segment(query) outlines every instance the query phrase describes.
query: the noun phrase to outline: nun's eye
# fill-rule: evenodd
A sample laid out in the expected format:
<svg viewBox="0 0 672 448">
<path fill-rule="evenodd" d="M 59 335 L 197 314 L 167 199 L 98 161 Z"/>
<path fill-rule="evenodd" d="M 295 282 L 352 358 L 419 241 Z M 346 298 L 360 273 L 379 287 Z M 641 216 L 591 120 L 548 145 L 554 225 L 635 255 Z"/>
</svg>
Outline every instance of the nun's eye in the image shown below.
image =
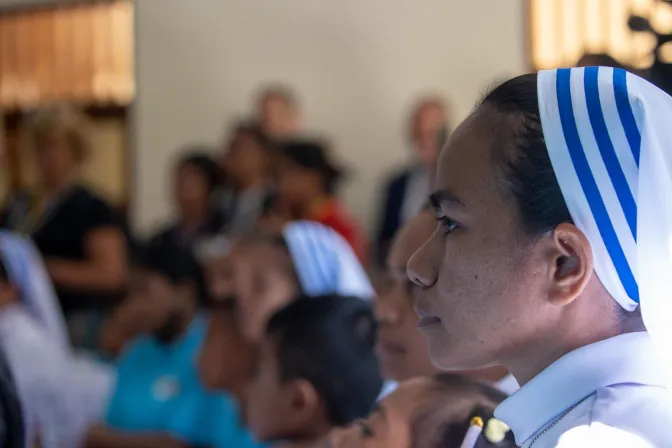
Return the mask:
<svg viewBox="0 0 672 448">
<path fill-rule="evenodd" d="M 455 221 L 447 217 L 439 217 L 441 218 L 437 218 L 437 220 L 440 224 L 444 230 L 444 234 L 447 235 L 451 233 L 460 228 L 460 225 Z"/>
</svg>

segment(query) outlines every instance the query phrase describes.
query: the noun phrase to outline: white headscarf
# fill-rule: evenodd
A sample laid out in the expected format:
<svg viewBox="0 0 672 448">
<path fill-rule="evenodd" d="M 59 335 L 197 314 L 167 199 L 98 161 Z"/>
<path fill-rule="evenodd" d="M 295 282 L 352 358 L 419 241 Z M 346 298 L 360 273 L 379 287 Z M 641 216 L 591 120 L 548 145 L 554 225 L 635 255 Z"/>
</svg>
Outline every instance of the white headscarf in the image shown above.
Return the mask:
<svg viewBox="0 0 672 448">
<path fill-rule="evenodd" d="M 298 221 L 287 224 L 283 230 L 283 236 L 286 242 L 304 293 L 311 296 L 321 295 L 333 293 L 343 295 L 365 298 L 373 297 L 374 291 L 364 269 L 349 244 L 334 230 L 321 224 L 310 221 Z"/>
<path fill-rule="evenodd" d="M 610 295 L 626 310 L 633 310 L 640 304 L 646 327 L 668 366 L 668 373 L 672 374 L 672 366 L 669 345 L 672 340 L 672 215 L 672 98 L 654 85 L 624 70 L 601 67 L 588 67 L 538 72 L 538 89 L 541 120 L 549 154 L 564 197 L 575 224 L 588 238 L 594 254 L 595 271 Z"/>
<path fill-rule="evenodd" d="M 31 317 L 37 321 L 52 343 L 66 351 L 70 351 L 65 322 L 51 280 L 48 276 L 40 255 L 30 240 L 7 231 L 0 231 L 0 256 L 10 279 L 18 290 L 19 302 L 20 306 L 28 312 Z"/>
</svg>

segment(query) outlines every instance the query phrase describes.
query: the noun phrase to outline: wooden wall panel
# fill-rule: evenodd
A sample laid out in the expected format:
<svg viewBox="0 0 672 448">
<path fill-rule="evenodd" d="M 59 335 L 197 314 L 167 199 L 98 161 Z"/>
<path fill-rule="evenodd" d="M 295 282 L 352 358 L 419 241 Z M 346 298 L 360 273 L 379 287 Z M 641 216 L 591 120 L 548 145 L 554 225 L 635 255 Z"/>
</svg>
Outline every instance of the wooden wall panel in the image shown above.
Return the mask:
<svg viewBox="0 0 672 448">
<path fill-rule="evenodd" d="M 630 15 L 638 15 L 648 18 L 654 25 L 662 23 L 659 27 L 668 27 L 672 32 L 672 6 L 661 0 L 528 0 L 529 9 L 531 56 L 533 67 L 537 69 L 543 69 L 574 65 L 583 53 L 608 53 L 622 63 L 639 69 L 648 68 L 652 62 L 651 52 L 656 44 L 656 38 L 650 33 L 634 33 L 628 27 L 627 22 Z"/>
<path fill-rule="evenodd" d="M 135 87 L 134 79 L 133 4 L 126 0 L 116 0 L 55 7 L 12 11 L 0 14 L 0 108 L 8 110 L 30 108 L 40 104 L 58 101 L 71 101 L 90 106 L 126 106 L 133 100 Z"/>
</svg>

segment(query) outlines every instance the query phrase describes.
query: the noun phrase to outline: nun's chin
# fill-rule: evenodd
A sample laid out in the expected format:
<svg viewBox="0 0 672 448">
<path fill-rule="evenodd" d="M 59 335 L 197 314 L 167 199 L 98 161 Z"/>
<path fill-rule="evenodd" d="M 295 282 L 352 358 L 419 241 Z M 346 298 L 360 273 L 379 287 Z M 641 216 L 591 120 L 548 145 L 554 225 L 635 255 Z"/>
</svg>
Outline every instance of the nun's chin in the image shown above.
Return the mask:
<svg viewBox="0 0 672 448">
<path fill-rule="evenodd" d="M 451 338 L 444 334 L 443 339 L 439 338 L 432 338 L 428 337 L 430 358 L 432 362 L 437 368 L 447 371 L 453 371 L 476 370 L 491 364 L 487 360 L 479 359 L 478 353 L 475 352 L 475 348 L 469 344 L 451 342 Z"/>
</svg>

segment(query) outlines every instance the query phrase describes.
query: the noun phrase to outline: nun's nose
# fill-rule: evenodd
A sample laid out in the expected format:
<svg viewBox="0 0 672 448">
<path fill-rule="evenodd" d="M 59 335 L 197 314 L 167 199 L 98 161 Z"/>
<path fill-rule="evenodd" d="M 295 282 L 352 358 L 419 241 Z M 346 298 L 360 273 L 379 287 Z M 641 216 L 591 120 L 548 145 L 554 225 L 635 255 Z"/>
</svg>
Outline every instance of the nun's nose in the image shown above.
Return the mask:
<svg viewBox="0 0 672 448">
<path fill-rule="evenodd" d="M 419 249 L 415 253 L 409 260 L 407 264 L 407 275 L 414 284 L 422 288 L 428 288 L 434 285 L 437 279 L 437 272 L 434 267 L 431 248 L 431 238 Z"/>
</svg>

